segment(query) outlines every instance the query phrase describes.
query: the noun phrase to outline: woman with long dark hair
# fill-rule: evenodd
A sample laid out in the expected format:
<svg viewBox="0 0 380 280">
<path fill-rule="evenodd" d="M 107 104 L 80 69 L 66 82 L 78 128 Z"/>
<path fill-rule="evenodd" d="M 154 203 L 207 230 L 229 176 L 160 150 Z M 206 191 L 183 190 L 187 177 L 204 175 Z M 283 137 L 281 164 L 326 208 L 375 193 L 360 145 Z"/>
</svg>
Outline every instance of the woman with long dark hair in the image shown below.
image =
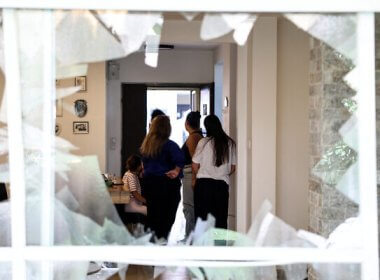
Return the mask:
<svg viewBox="0 0 380 280">
<path fill-rule="evenodd" d="M 207 132 L 207 136 L 199 141 L 193 159 L 192 169 L 197 178 L 193 178 L 194 194 L 194 203 L 195 217 L 206 220 L 207 214 L 211 214 L 216 218 L 216 228 L 227 228 L 229 189 L 230 176 L 235 172 L 236 166 L 236 146 L 234 140 L 225 133 L 217 116 L 211 114 L 205 118 L 204 123 Z"/>
<path fill-rule="evenodd" d="M 182 148 L 185 158 L 184 177 L 182 181 L 183 185 L 183 211 L 186 221 L 186 236 L 188 236 L 193 229 L 195 225 L 194 204 L 193 192 L 192 185 L 192 158 L 195 152 L 198 143 L 203 137 L 202 132 L 200 128 L 200 120 L 201 116 L 199 111 L 196 112 L 192 111 L 187 115 L 185 124 L 185 128 L 189 135 L 184 144 Z"/>
<path fill-rule="evenodd" d="M 175 220 L 176 213 L 180 199 L 180 192 L 182 172 L 181 171 L 184 165 L 184 157 L 182 152 L 178 145 L 169 139 L 171 132 L 171 127 L 169 117 L 160 115 L 154 118 L 140 149 L 144 166 L 143 181 L 147 206 L 147 227 L 154 231 L 157 238 L 167 238 L 171 228 Z"/>
</svg>

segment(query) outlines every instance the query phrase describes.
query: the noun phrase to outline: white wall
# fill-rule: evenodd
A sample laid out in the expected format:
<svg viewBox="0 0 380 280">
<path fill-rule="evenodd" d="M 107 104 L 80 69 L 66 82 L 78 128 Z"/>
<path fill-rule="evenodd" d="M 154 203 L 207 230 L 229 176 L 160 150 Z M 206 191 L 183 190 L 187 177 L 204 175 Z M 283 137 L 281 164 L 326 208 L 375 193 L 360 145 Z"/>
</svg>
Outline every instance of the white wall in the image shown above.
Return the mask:
<svg viewBox="0 0 380 280">
<path fill-rule="evenodd" d="M 231 119 L 235 113 L 231 111 L 235 109 L 234 102 L 236 87 L 236 44 L 224 43 L 219 45 L 215 52 L 214 58 L 215 64 L 223 64 L 222 94 L 222 119 L 223 127 L 232 137 L 236 137 L 236 130 L 234 125 L 235 121 Z M 230 102 L 230 106 L 224 107 L 223 101 L 226 97 Z"/>
<path fill-rule="evenodd" d="M 69 141 L 79 149 L 72 152 L 78 155 L 97 155 L 99 162 L 100 170 L 105 173 L 106 162 L 105 158 L 106 154 L 106 144 L 105 140 L 106 130 L 106 85 L 105 62 L 89 64 L 87 76 L 87 92 L 78 92 L 63 99 L 63 117 L 56 117 L 56 122 L 61 124 L 62 130 L 60 136 Z M 79 118 L 73 114 L 74 106 L 74 102 L 78 99 L 83 99 L 87 101 L 88 111 L 85 117 Z M 73 134 L 73 121 L 89 121 L 89 134 Z M 59 81 L 59 86 L 62 87 L 75 86 L 75 79 L 73 78 Z"/>
<path fill-rule="evenodd" d="M 308 74 L 309 56 L 308 45 L 308 36 L 283 19 L 277 22 L 277 18 L 268 16 L 259 18 L 245 46 L 238 48 L 237 83 L 237 128 L 238 150 L 237 189 L 237 231 L 246 232 L 263 201 L 267 199 L 273 204 L 273 213 L 297 228 L 303 228 L 307 227 L 308 211 L 307 183 L 308 173 Z"/>
<path fill-rule="evenodd" d="M 252 213 L 256 214 L 259 208 L 266 198 L 273 204 L 273 211 L 275 214 L 276 200 L 276 114 L 277 79 L 276 75 L 277 71 L 277 17 L 261 17 L 256 23 L 253 30 L 252 44 L 252 99 L 251 103 L 252 117 L 251 121 L 252 129 L 251 139 L 252 147 L 252 191 L 251 195 L 252 207 Z"/>
<path fill-rule="evenodd" d="M 157 69 L 145 65 L 144 60 L 144 52 L 135 53 L 123 59 L 117 60 L 120 65 L 120 75 L 119 80 L 109 80 L 107 83 L 107 145 L 107 171 L 117 174 L 120 174 L 122 130 L 121 105 L 121 83 L 184 83 L 209 83 L 213 82 L 214 76 L 213 50 L 172 50 L 170 51 L 160 51 Z M 112 137 L 116 140 L 114 149 L 110 150 L 110 140 Z"/>
<path fill-rule="evenodd" d="M 224 43 L 219 45 L 214 54 L 214 61 L 215 65 L 222 65 L 222 79 L 220 87 L 221 87 L 222 93 L 219 97 L 221 98 L 220 102 L 222 106 L 222 122 L 224 130 L 234 139 L 236 139 L 236 76 L 237 54 L 237 49 L 235 44 L 228 43 Z M 228 225 L 229 229 L 236 229 L 236 178 L 234 175 L 230 183 L 229 202 L 229 213 Z M 227 98 L 229 102 L 227 107 L 224 106 L 224 99 Z M 214 104 L 218 104 L 216 100 Z"/>
<path fill-rule="evenodd" d="M 252 185 L 252 159 L 251 155 L 252 141 L 251 142 L 252 128 L 251 124 L 252 116 L 252 111 L 250 107 L 252 100 L 252 48 L 253 36 L 251 32 L 245 45 L 237 48 L 237 77 L 236 100 L 236 108 L 238 108 L 238 114 L 236 115 L 237 143 L 237 160 L 236 183 L 237 187 L 236 194 L 236 199 L 238 202 L 236 206 L 236 230 L 242 233 L 246 233 L 251 224 L 252 216 L 252 205 L 251 201 Z"/>
<path fill-rule="evenodd" d="M 209 83 L 213 81 L 213 54 L 212 50 L 163 50 L 159 52 L 158 67 L 154 68 L 145 65 L 143 52 L 134 53 L 126 58 L 120 60 L 120 82 L 131 83 L 135 83 L 139 82 L 144 83 Z"/>
<path fill-rule="evenodd" d="M 217 43 L 235 43 L 231 32 L 227 35 L 211 40 L 207 41 L 203 41 L 200 37 L 200 32 L 202 21 L 198 20 L 189 21 L 183 20 L 165 20 L 163 26 L 161 37 L 161 43 L 178 44 L 198 44 L 200 43 L 205 44 L 205 42 L 210 44 Z"/>
<path fill-rule="evenodd" d="M 278 87 L 277 98 L 277 184 L 276 203 L 277 214 L 279 217 L 297 228 L 307 229 L 308 223 L 308 197 L 309 155 L 309 118 L 308 114 L 309 94 L 309 87 L 308 83 L 309 71 L 309 35 L 299 29 L 287 20 L 282 18 L 278 22 L 278 62 L 277 83 Z"/>
<path fill-rule="evenodd" d="M 215 114 L 221 121 L 222 123 L 223 119 L 222 114 L 223 94 L 223 66 L 224 68 L 223 62 L 216 62 L 214 66 L 214 83 L 215 89 L 214 87 L 215 103 Z"/>
</svg>

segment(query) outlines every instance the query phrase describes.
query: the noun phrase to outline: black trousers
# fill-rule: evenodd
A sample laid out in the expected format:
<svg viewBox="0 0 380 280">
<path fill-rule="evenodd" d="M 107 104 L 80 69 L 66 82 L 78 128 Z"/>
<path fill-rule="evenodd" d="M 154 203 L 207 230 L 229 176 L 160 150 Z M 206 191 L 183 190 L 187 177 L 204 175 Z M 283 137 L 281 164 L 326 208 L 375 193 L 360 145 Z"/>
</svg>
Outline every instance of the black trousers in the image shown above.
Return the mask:
<svg viewBox="0 0 380 280">
<path fill-rule="evenodd" d="M 216 228 L 222 228 L 227 229 L 228 207 L 229 196 L 228 185 L 225 181 L 221 180 L 216 180 L 208 178 L 201 178 L 196 180 L 194 191 L 194 206 L 195 216 L 196 220 L 199 216 L 202 220 L 206 220 L 209 213 L 215 217 L 216 221 Z"/>
<path fill-rule="evenodd" d="M 180 200 L 180 192 L 181 182 L 179 178 L 171 179 L 167 177 L 151 176 L 143 178 L 145 199 L 147 200 L 147 215 L 146 226 L 152 230 L 158 238 L 163 238 L 167 239 L 168 235 L 175 220 L 177 210 Z"/>
<path fill-rule="evenodd" d="M 6 190 L 6 186 L 5 183 L 0 183 L 0 202 L 4 200 L 7 200 L 8 199 Z"/>
</svg>

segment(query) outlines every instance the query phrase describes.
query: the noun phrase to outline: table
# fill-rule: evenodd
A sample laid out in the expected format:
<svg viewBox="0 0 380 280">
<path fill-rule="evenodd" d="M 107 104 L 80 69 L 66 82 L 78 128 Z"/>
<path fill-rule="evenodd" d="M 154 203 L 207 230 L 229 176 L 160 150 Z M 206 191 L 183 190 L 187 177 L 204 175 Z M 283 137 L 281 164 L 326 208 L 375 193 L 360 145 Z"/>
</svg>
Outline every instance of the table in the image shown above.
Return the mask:
<svg viewBox="0 0 380 280">
<path fill-rule="evenodd" d="M 108 188 L 113 204 L 128 204 L 130 200 L 130 191 L 128 190 L 123 189 L 124 184 L 113 184 L 112 186 Z"/>
</svg>

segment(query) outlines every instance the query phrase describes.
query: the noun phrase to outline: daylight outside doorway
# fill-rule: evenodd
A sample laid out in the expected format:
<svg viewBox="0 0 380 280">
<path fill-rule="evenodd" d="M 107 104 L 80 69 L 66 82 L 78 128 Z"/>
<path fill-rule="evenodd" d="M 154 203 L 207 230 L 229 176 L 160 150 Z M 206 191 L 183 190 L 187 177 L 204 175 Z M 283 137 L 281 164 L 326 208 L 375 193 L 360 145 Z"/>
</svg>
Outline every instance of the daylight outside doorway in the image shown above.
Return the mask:
<svg viewBox="0 0 380 280">
<path fill-rule="evenodd" d="M 171 139 L 180 146 L 182 146 L 186 139 L 187 133 L 184 126 L 186 117 L 189 112 L 193 110 L 197 110 L 199 106 L 198 95 L 199 89 L 193 88 L 172 88 L 150 87 L 147 91 L 147 132 L 149 128 L 150 114 L 155 109 L 160 109 L 169 117 L 172 128 Z"/>
</svg>

